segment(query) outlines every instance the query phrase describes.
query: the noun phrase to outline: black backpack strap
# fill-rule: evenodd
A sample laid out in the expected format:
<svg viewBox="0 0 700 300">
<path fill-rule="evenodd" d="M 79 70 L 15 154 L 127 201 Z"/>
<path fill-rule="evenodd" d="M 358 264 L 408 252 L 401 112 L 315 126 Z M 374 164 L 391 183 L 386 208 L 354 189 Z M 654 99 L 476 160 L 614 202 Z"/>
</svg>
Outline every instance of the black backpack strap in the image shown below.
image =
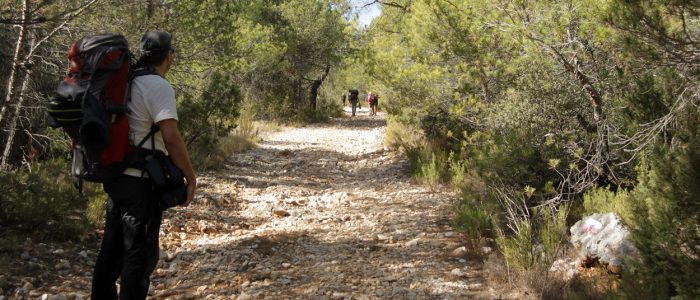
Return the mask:
<svg viewBox="0 0 700 300">
<path fill-rule="evenodd" d="M 150 75 L 158 75 L 158 74 L 153 67 L 140 67 L 135 69 L 131 75 L 131 79 L 133 79 L 139 76 Z"/>
<path fill-rule="evenodd" d="M 128 167 L 139 169 L 143 170 L 146 156 L 155 152 L 155 150 L 148 151 L 142 147 L 148 139 L 151 139 L 151 144 L 153 149 L 155 149 L 154 135 L 160 128 L 154 123 L 148 134 L 135 146 L 135 150 L 127 154 L 127 158 L 125 160 Z"/>
<path fill-rule="evenodd" d="M 127 102 L 131 102 L 132 95 L 132 84 L 134 79 L 139 76 L 152 75 L 158 75 L 158 74 L 153 67 L 139 67 L 141 68 L 137 68 L 133 69 L 133 70 L 129 76 L 129 78 L 127 86 L 127 92 L 125 96 L 126 98 L 127 96 Z"/>
<path fill-rule="evenodd" d="M 139 143 L 136 147 L 138 149 L 142 148 L 142 147 L 149 138 L 151 138 L 151 148 L 154 152 L 155 151 L 154 134 L 160 129 L 158 125 L 154 123 L 151 128 L 149 132 Z"/>
<path fill-rule="evenodd" d="M 159 126 L 157 124 L 153 123 L 151 128 L 148 134 L 135 146 L 136 150 L 132 152 L 132 161 L 128 164 L 134 167 L 142 169 L 142 173 L 144 172 L 143 167 L 144 159 L 147 155 L 142 147 L 149 138 L 151 139 L 151 154 L 155 154 L 155 140 L 154 136 L 156 132 L 160 130 Z M 126 96 L 127 98 L 127 102 L 131 102 L 132 96 L 132 89 L 133 81 L 136 77 L 140 76 L 151 75 L 159 75 L 153 67 L 141 67 L 132 69 L 129 77 Z"/>
</svg>

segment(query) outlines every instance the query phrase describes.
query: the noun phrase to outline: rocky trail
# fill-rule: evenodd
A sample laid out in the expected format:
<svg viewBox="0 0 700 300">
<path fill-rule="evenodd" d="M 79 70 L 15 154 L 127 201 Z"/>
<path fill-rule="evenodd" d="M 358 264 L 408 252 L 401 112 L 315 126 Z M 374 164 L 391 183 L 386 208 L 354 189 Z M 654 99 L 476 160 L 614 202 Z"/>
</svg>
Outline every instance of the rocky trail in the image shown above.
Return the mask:
<svg viewBox="0 0 700 300">
<path fill-rule="evenodd" d="M 154 299 L 472 299 L 495 299 L 505 297 L 488 287 L 480 259 L 470 258 L 465 249 L 467 238 L 454 230 L 450 224 L 452 203 L 457 195 L 445 191 L 433 192 L 411 182 L 407 160 L 400 155 L 385 150 L 382 145 L 386 124 L 385 115 L 369 116 L 365 108 L 359 116 L 334 119 L 329 123 L 287 129 L 267 135 L 257 148 L 231 157 L 219 171 L 199 174 L 200 190 L 194 204 L 187 208 L 175 208 L 166 212 L 161 230 L 161 258 L 152 278 L 150 297 Z M 86 245 L 68 244 L 46 244 L 21 253 L 17 263 L 29 270 L 26 277 L 0 275 L 1 299 L 88 299 L 90 278 L 98 243 Z"/>
</svg>

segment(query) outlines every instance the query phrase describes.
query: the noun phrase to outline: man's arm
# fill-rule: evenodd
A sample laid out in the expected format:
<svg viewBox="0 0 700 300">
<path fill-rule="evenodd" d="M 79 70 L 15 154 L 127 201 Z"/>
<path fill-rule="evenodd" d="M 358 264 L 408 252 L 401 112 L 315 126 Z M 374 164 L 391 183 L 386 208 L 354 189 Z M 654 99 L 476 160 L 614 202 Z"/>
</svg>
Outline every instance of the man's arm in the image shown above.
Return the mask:
<svg viewBox="0 0 700 300">
<path fill-rule="evenodd" d="M 187 184 L 187 200 L 184 206 L 188 206 L 193 199 L 196 188 L 196 177 L 192 165 L 190 161 L 188 152 L 177 126 L 177 120 L 173 119 L 165 119 L 157 123 L 160 129 L 164 142 L 166 150 L 176 166 L 178 166 L 184 173 Z"/>
</svg>

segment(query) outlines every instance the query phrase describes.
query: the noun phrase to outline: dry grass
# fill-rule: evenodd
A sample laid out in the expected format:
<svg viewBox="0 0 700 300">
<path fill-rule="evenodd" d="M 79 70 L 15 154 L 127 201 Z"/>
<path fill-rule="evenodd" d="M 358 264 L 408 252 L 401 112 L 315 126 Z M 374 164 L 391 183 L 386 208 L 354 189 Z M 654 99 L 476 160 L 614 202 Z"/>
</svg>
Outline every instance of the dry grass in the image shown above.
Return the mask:
<svg viewBox="0 0 700 300">
<path fill-rule="evenodd" d="M 402 124 L 390 118 L 387 121 L 386 133 L 383 144 L 393 150 L 405 151 L 412 149 L 419 149 L 425 147 L 426 142 L 421 130 L 415 127 Z"/>
<path fill-rule="evenodd" d="M 219 140 L 216 145 L 214 150 L 206 156 L 207 157 L 197 164 L 202 168 L 208 170 L 217 169 L 224 165 L 224 163 L 232 154 L 245 152 L 255 147 L 256 145 L 251 138 L 243 136 L 235 132 L 230 134 L 230 135 Z"/>
<path fill-rule="evenodd" d="M 252 137 L 245 136 L 237 133 L 233 133 L 227 137 L 220 140 L 217 146 L 217 152 L 220 152 L 224 154 L 228 154 L 241 153 L 251 149 L 255 147 L 253 140 L 256 136 Z"/>
<path fill-rule="evenodd" d="M 518 270 L 508 267 L 502 256 L 497 253 L 492 253 L 484 263 L 484 267 L 489 285 L 502 292 L 514 291 L 538 299 L 614 299 L 619 280 L 615 275 L 609 273 L 606 269 L 601 267 L 587 268 L 579 267 L 579 275 L 568 281 L 564 280 L 561 275 L 549 272 L 549 266 L 543 265 L 535 265 L 532 269 Z"/>
<path fill-rule="evenodd" d="M 284 126 L 277 122 L 273 121 L 256 121 L 255 120 L 254 125 L 257 131 L 257 135 L 260 136 L 264 136 L 265 134 L 279 132 L 283 130 Z"/>
<path fill-rule="evenodd" d="M 204 149 L 198 153 L 207 153 L 204 155 L 195 153 L 195 157 L 203 157 L 195 162 L 198 167 L 209 170 L 220 168 L 224 163 L 232 154 L 244 152 L 256 147 L 256 143 L 260 142 L 264 134 L 270 132 L 276 132 L 281 130 L 282 126 L 277 123 L 259 121 L 255 121 L 255 116 L 249 113 L 244 112 L 236 122 L 236 127 L 229 135 L 218 140 L 213 149 Z"/>
<path fill-rule="evenodd" d="M 504 293 L 517 291 L 519 293 L 534 299 L 567 299 L 566 294 L 566 288 L 568 284 L 561 278 L 557 278 L 548 272 L 548 267 L 540 266 L 527 270 L 516 270 L 508 267 L 505 262 L 502 256 L 493 253 L 484 264 L 484 269 L 486 272 L 489 285 Z"/>
</svg>

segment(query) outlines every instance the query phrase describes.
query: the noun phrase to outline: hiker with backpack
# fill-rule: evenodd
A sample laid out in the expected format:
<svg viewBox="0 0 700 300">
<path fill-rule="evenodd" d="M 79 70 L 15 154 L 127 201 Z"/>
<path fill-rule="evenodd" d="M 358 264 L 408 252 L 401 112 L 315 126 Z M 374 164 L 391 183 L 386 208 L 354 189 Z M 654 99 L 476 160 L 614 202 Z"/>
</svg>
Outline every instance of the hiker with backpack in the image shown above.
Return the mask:
<svg viewBox="0 0 700 300">
<path fill-rule="evenodd" d="M 177 128 L 177 115 L 173 88 L 164 77 L 172 65 L 174 52 L 169 33 L 149 30 L 142 38 L 140 48 L 142 55 L 135 67 L 131 65 L 131 55 L 126 37 L 116 34 L 105 34 L 84 37 L 73 44 L 69 50 L 70 68 L 67 75 L 59 84 L 54 97 L 48 103 L 49 126 L 63 129 L 72 140 L 73 153 L 70 173 L 81 194 L 83 180 L 104 184 L 103 188 L 108 195 L 104 234 L 93 274 L 92 299 L 145 299 L 150 285 L 149 275 L 154 271 L 159 255 L 159 230 L 163 210 L 176 205 L 190 205 L 196 189 L 196 178 L 184 143 Z M 121 278 L 120 291 L 116 289 L 116 280 Z"/>
<path fill-rule="evenodd" d="M 117 299 L 117 293 L 121 299 L 145 299 L 150 285 L 150 275 L 154 270 L 159 257 L 159 229 L 161 222 L 163 209 L 155 183 L 156 174 L 145 172 L 146 162 L 140 158 L 139 163 L 131 164 L 116 178 L 104 183 L 103 187 L 108 196 L 104 233 L 93 275 L 91 299 Z M 140 157 L 158 151 L 167 155 L 182 172 L 186 180 L 184 206 L 189 205 L 194 197 L 196 186 L 196 179 L 187 150 L 177 127 L 178 117 L 175 102 L 174 90 L 164 76 L 168 73 L 173 62 L 174 51 L 169 33 L 160 31 L 148 31 L 143 35 L 140 45 L 141 56 L 134 70 L 135 76 L 129 84 L 128 127 L 131 144 L 138 146 L 136 151 Z M 117 292 L 115 282 L 121 278 L 120 290 Z"/>
<path fill-rule="evenodd" d="M 348 96 L 351 106 L 352 112 L 352 116 L 355 116 L 356 114 L 357 105 L 359 104 L 359 91 L 356 89 L 350 89 L 349 92 L 349 96 Z"/>
<path fill-rule="evenodd" d="M 370 92 L 368 95 L 368 103 L 370 107 L 370 115 L 376 115 L 377 111 L 379 97 L 380 96 L 373 92 Z"/>
</svg>

